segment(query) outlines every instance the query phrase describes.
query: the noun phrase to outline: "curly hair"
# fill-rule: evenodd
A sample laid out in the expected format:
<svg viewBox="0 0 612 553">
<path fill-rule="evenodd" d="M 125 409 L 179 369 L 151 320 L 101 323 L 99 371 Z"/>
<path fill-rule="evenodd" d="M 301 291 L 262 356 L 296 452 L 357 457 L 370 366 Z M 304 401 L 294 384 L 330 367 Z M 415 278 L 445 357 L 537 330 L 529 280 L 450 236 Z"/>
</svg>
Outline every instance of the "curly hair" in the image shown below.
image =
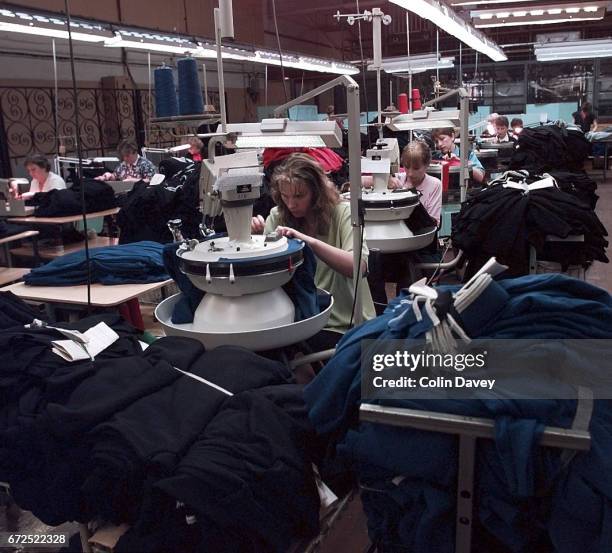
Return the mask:
<svg viewBox="0 0 612 553">
<path fill-rule="evenodd" d="M 271 178 L 271 191 L 272 197 L 278 207 L 280 225 L 291 227 L 302 232 L 307 231 L 305 218 L 296 219 L 283 201 L 281 195 L 281 187 L 288 185 L 308 187 L 312 193 L 312 199 L 311 212 L 316 214 L 316 232 L 320 235 L 326 235 L 329 231 L 332 218 L 336 206 L 340 201 L 340 197 L 335 187 L 330 181 L 321 166 L 309 155 L 302 153 L 296 153 L 287 157 L 285 161 L 275 168 Z"/>
</svg>

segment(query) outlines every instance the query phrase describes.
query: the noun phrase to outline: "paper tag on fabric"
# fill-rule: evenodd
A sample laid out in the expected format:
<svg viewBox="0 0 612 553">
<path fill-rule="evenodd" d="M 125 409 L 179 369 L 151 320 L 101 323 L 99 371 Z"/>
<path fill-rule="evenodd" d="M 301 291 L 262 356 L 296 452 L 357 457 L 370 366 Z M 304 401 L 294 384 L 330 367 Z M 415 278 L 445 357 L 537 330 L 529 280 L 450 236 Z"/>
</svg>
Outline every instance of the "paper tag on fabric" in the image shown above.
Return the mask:
<svg viewBox="0 0 612 553">
<path fill-rule="evenodd" d="M 92 360 L 99 354 L 119 339 L 119 335 L 103 321 L 83 333 L 84 341 L 81 337 L 71 340 L 57 340 L 52 342 L 53 346 L 52 351 L 66 360 L 71 362 L 90 359 Z"/>
</svg>

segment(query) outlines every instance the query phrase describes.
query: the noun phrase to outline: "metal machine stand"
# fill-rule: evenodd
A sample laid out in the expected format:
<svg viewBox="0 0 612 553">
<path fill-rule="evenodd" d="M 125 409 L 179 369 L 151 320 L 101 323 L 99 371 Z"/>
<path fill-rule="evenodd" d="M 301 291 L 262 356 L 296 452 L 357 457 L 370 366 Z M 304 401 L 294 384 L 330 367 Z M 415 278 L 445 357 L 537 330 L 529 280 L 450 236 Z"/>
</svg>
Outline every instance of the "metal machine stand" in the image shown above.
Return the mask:
<svg viewBox="0 0 612 553">
<path fill-rule="evenodd" d="M 360 420 L 375 423 L 457 435 L 459 439 L 459 450 L 455 553 L 471 553 L 474 485 L 474 470 L 477 438 L 495 439 L 495 421 L 484 418 L 462 416 L 444 413 L 398 408 L 385 407 L 378 405 L 362 404 L 360 408 Z M 546 426 L 542 434 L 540 446 L 575 450 L 589 450 L 591 443 L 590 433 L 584 431 Z"/>
</svg>

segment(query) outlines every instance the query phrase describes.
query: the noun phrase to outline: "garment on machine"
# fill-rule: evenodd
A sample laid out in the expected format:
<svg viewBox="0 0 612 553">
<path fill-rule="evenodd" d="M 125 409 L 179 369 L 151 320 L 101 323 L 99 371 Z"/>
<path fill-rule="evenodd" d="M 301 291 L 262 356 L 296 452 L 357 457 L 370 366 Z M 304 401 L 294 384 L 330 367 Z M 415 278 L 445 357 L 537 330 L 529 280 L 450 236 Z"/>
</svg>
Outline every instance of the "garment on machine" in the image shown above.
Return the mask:
<svg viewBox="0 0 612 553">
<path fill-rule="evenodd" d="M 144 241 L 131 244 L 89 249 L 89 274 L 93 283 L 99 282 L 106 285 L 121 284 L 159 282 L 169 279 L 163 263 L 163 245 L 156 242 Z M 51 286 L 69 286 L 86 284 L 88 280 L 88 270 L 85 250 L 81 250 L 59 257 L 44 265 L 33 269 L 23 277 L 26 285 Z"/>
<path fill-rule="evenodd" d="M 610 426 L 612 410 L 608 401 L 596 400 L 590 426 L 592 446 L 565 468 L 561 451 L 544 448 L 534 450 L 533 446 L 544 425 L 571 427 L 577 406 L 576 400 L 503 400 L 494 395 L 460 400 L 388 399 L 390 406 L 495 419 L 496 442 L 482 440 L 477 449 L 473 550 L 478 551 L 554 551 L 558 553 L 612 550 L 610 516 L 612 487 L 607 476 L 612 469 Z M 409 550 L 416 553 L 446 553 L 454 548 L 457 487 L 457 438 L 453 435 L 357 421 L 362 389 L 362 346 L 363 340 L 384 341 L 421 338 L 435 325 L 427 310 L 420 308 L 418 319 L 411 295 L 403 293 L 391 303 L 385 314 L 346 333 L 332 358 L 315 380 L 304 389 L 310 417 L 318 432 L 347 464 L 356 467 L 363 489 L 361 496 L 372 541 L 389 550 Z M 492 281 L 458 321 L 471 338 L 528 339 L 612 338 L 612 299 L 607 291 L 558 273 Z M 477 547 L 484 540 L 479 527 L 496 540 L 500 548 Z M 554 543 L 554 549 L 537 547 L 540 540 Z M 458 287 L 438 287 L 438 291 L 456 292 Z M 375 403 L 386 404 L 383 396 Z"/>
<path fill-rule="evenodd" d="M 531 185 L 548 177 L 539 175 L 531 175 L 525 171 L 511 172 L 505 173 L 486 188 L 472 195 L 462 204 L 461 211 L 453 221 L 452 240 L 454 245 L 462 250 L 469 262 L 465 278 L 469 278 L 485 261 L 494 256 L 502 263 L 511 267 L 503 276 L 517 276 L 529 273 L 529 250 L 532 245 L 540 258 L 561 263 L 564 268 L 570 265 L 580 265 L 586 268 L 595 260 L 607 263 L 606 248 L 608 244 L 606 229 L 590 206 L 581 202 L 574 196 L 562 191 L 551 181 L 551 187 L 526 191 L 519 187 Z M 567 242 L 557 246 L 546 240 L 548 236 L 563 238 L 584 235 L 584 242 Z M 519 188 L 509 187 L 518 184 Z"/>
<path fill-rule="evenodd" d="M 329 306 L 329 295 L 319 296 L 314 280 L 317 262 L 314 254 L 309 246 L 305 245 L 302 251 L 304 261 L 296 270 L 291 280 L 282 287 L 295 305 L 295 322 L 313 317 Z M 206 292 L 194 286 L 189 278 L 180 270 L 179 259 L 176 254 L 177 244 L 169 244 L 164 247 L 163 256 L 166 272 L 174 279 L 182 294 L 173 311 L 171 320 L 173 324 L 183 324 L 192 323 L 196 310 Z"/>
</svg>

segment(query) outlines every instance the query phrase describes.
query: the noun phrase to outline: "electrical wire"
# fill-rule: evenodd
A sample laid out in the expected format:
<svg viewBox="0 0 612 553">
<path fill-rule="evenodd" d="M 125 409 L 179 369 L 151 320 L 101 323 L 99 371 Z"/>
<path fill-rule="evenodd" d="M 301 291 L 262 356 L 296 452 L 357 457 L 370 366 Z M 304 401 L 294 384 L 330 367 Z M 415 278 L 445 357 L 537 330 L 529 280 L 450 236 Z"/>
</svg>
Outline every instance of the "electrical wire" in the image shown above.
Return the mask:
<svg viewBox="0 0 612 553">
<path fill-rule="evenodd" d="M 73 45 L 71 30 L 71 18 L 69 4 L 69 0 L 64 0 L 66 16 L 66 23 L 68 34 L 69 51 L 75 110 L 75 128 L 78 163 L 78 179 L 80 188 L 82 219 L 83 217 L 83 231 L 85 235 L 85 255 L 87 270 L 87 311 L 89 315 L 91 311 L 91 269 L 89 249 L 89 242 L 87 222 L 85 202 L 85 188 L 83 180 L 82 151 L 81 147 L 80 126 L 76 79 L 74 60 Z"/>
<path fill-rule="evenodd" d="M 444 251 L 441 256 L 440 260 L 437 267 L 436 268 L 433 273 L 428 280 L 427 279 L 426 285 L 430 285 L 433 281 L 434 279 L 437 275 L 440 269 L 446 255 L 450 248 L 451 244 L 450 240 L 446 243 L 446 247 Z"/>
<path fill-rule="evenodd" d="M 278 50 L 280 61 L 281 75 L 283 84 L 283 88 L 286 102 L 289 102 L 289 99 L 287 91 L 286 84 L 284 69 L 282 53 L 279 34 L 278 27 L 275 0 L 272 0 L 273 17 Z"/>
</svg>

